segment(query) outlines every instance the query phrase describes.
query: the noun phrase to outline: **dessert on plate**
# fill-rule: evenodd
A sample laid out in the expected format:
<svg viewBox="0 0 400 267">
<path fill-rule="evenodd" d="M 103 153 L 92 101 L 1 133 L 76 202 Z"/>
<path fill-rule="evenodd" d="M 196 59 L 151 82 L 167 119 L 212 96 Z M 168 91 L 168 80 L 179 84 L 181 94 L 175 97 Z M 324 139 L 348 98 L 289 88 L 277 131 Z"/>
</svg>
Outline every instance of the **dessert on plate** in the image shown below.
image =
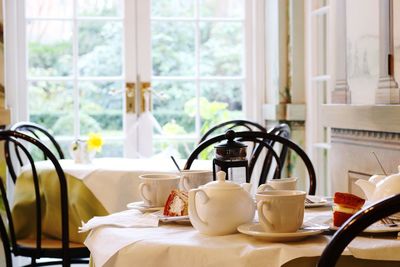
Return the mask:
<svg viewBox="0 0 400 267">
<path fill-rule="evenodd" d="M 337 227 L 340 227 L 345 221 L 362 208 L 366 200 L 355 195 L 348 193 L 346 193 L 336 192 L 334 196 L 333 215 L 333 225 Z"/>
<path fill-rule="evenodd" d="M 168 198 L 164 207 L 163 215 L 168 216 L 184 216 L 188 215 L 188 196 L 187 192 L 176 189 L 172 190 Z"/>
</svg>

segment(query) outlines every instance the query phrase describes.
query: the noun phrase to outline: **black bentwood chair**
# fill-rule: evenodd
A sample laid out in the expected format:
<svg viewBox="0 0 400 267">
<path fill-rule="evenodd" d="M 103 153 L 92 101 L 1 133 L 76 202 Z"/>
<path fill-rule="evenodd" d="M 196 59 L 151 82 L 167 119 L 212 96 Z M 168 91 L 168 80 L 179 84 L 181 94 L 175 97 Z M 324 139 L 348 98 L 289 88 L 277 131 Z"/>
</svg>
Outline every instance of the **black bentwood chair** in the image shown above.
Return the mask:
<svg viewBox="0 0 400 267">
<path fill-rule="evenodd" d="M 257 123 L 251 121 L 245 120 L 231 120 L 219 124 L 209 129 L 201 138 L 198 143 L 199 144 L 208 139 L 217 135 L 223 134 L 224 133 L 228 130 L 243 131 L 256 131 L 267 132 L 266 128 Z"/>
<path fill-rule="evenodd" d="M 252 175 L 257 162 L 261 162 L 262 164 L 261 172 L 258 183 L 261 184 L 265 183 L 269 176 L 276 178 L 280 177 L 281 166 L 283 166 L 285 162 L 287 153 L 287 148 L 284 146 L 275 145 L 275 141 L 267 140 L 268 148 L 263 145 L 258 146 L 259 142 L 245 142 L 248 146 L 247 152 L 251 157 L 252 162 L 249 165 L 249 174 Z M 257 123 L 247 120 L 231 120 L 218 124 L 207 131 L 202 137 L 199 142 L 199 144 L 210 138 L 220 134 L 222 134 L 229 130 L 234 130 L 235 132 L 244 131 L 251 131 L 268 132 L 289 139 L 291 134 L 289 126 L 283 123 L 273 127 L 269 130 Z M 270 175 L 272 163 L 275 156 L 274 151 L 279 153 L 279 159 L 280 165 L 275 168 L 273 175 Z M 204 149 L 201 153 L 204 158 L 204 154 L 209 155 L 210 148 Z M 262 154 L 263 150 L 267 150 L 266 154 Z M 260 157 L 260 155 L 265 155 L 265 157 Z M 273 152 L 271 148 L 275 148 Z"/>
<path fill-rule="evenodd" d="M 282 168 L 279 157 L 270 144 L 272 141 L 274 144 L 278 144 L 292 150 L 298 154 L 303 161 L 307 169 L 309 176 L 309 189 L 308 193 L 311 195 L 315 195 L 316 185 L 316 177 L 314 168 L 310 160 L 304 151 L 300 147 L 290 140 L 280 136 L 272 133 L 260 132 L 253 132 L 247 131 L 245 132 L 234 132 L 234 138 L 239 141 L 248 142 L 255 142 L 261 147 L 266 149 L 270 152 L 272 156 L 277 162 L 277 171 L 279 175 Z M 231 134 L 228 130 L 229 136 L 228 134 L 224 134 L 213 137 L 203 142 L 192 152 L 187 161 L 185 165 L 184 169 L 189 169 L 194 161 L 203 150 L 212 145 L 228 139 L 229 139 Z M 255 167 L 251 165 L 257 161 L 252 158 L 249 164 L 249 171 L 250 175 L 246 178 L 246 182 L 250 182 L 250 177 L 252 177 L 252 172 Z M 254 155 L 255 151 L 251 157 L 258 157 L 258 155 Z"/>
<path fill-rule="evenodd" d="M 317 267 L 334 267 L 343 251 L 350 242 L 365 229 L 370 225 L 382 219 L 400 211 L 400 194 L 397 194 L 382 200 L 361 210 L 348 219 L 345 224 L 340 227 L 338 231 L 334 235 L 324 250 L 317 264 Z"/>
<path fill-rule="evenodd" d="M 55 139 L 48 131 L 48 130 L 41 126 L 37 124 L 29 122 L 20 122 L 11 126 L 9 130 L 20 132 L 35 138 L 39 140 L 43 143 L 47 144 L 48 148 L 50 148 L 53 153 L 58 156 L 58 159 L 63 159 L 65 158 L 62 150 L 59 144 Z M 6 161 L 9 168 L 9 172 L 12 179 L 15 184 L 16 176 L 16 172 L 13 165 L 10 157 L 6 157 Z M 14 148 L 14 152 L 20 166 L 24 163 L 18 150 Z M 38 152 L 38 157 L 33 156 L 35 159 L 39 157 L 41 161 L 47 159 L 46 154 Z M 6 155 L 10 155 L 9 143 L 7 142 L 5 147 Z M 32 156 L 36 152 L 31 151 Z"/>
<path fill-rule="evenodd" d="M 70 266 L 71 263 L 88 263 L 88 259 L 82 259 L 90 256 L 89 251 L 83 244 L 75 243 L 69 241 L 68 208 L 67 182 L 63 171 L 57 159 L 49 149 L 37 139 L 19 132 L 7 130 L 0 132 L 0 141 L 4 141 L 13 145 L 24 155 L 30 164 L 32 173 L 33 184 L 32 188 L 35 196 L 35 204 L 34 208 L 36 217 L 32 219 L 31 223 L 35 225 L 35 232 L 32 238 L 17 239 L 13 220 L 9 203 L 6 194 L 6 188 L 0 178 L 0 188 L 2 200 L 4 204 L 6 216 L 1 217 L 0 228 L 0 232 L 6 259 L 6 263 L 7 267 L 12 266 L 12 254 L 31 258 L 31 264 L 27 266 L 39 266 L 60 264 L 64 267 Z M 59 214 L 61 231 L 61 240 L 53 239 L 42 236 L 42 221 L 41 221 L 44 203 L 42 202 L 39 185 L 40 183 L 35 163 L 27 148 L 23 145 L 29 145 L 38 148 L 52 163 L 57 173 L 59 186 L 60 206 Z M 40 258 L 52 258 L 61 259 L 61 261 L 42 262 L 38 263 L 35 261 Z"/>
</svg>

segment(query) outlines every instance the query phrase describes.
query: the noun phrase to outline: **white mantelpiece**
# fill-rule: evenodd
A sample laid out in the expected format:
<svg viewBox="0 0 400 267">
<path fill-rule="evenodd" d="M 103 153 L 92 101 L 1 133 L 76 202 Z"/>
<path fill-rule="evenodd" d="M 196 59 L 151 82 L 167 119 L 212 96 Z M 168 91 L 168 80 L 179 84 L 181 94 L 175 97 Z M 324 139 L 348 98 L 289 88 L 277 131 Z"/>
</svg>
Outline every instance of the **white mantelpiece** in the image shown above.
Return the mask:
<svg viewBox="0 0 400 267">
<path fill-rule="evenodd" d="M 396 132 L 400 133 L 400 105 L 350 105 L 331 104 L 327 105 L 322 105 L 321 120 L 324 126 L 335 128 L 353 129 L 386 132 Z"/>
<path fill-rule="evenodd" d="M 371 174 L 382 174 L 382 170 L 373 154 L 373 152 L 377 155 L 381 162 L 387 173 L 397 173 L 397 167 L 400 163 L 400 133 L 393 133 L 373 131 L 352 130 L 348 129 L 333 128 L 331 131 L 330 167 L 332 180 L 332 192 L 338 191 L 354 193 L 362 196 L 360 189 L 353 183 L 358 179 L 368 179 Z"/>
<path fill-rule="evenodd" d="M 397 167 L 400 163 L 400 105 L 324 105 L 321 112 L 323 125 L 331 128 L 331 137 L 330 162 L 329 166 L 332 180 L 332 192 L 341 191 L 359 194 L 360 192 L 354 183 L 358 178 L 369 179 L 369 174 L 383 173 L 372 152 L 376 153 L 388 173 L 392 173 L 397 172 Z"/>
</svg>

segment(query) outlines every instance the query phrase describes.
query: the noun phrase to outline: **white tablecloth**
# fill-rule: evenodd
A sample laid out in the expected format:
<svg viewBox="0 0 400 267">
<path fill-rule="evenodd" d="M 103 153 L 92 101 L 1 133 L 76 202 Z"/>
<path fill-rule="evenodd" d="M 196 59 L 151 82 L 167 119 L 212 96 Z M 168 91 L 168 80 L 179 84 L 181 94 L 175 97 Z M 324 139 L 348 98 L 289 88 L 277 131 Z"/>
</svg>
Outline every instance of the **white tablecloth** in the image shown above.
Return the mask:
<svg viewBox="0 0 400 267">
<path fill-rule="evenodd" d="M 139 175 L 151 173 L 177 173 L 176 167 L 170 158 L 160 159 L 136 159 L 114 158 L 95 158 L 92 164 L 77 164 L 72 160 L 60 160 L 60 163 L 65 173 L 83 181 L 83 182 L 99 201 L 109 213 L 125 210 L 128 203 L 141 200 L 138 191 L 138 187 L 140 183 Z M 193 165 L 192 169 L 212 169 L 211 161 L 195 161 Z M 39 169 L 48 168 L 52 166 L 48 161 L 38 162 L 37 166 Z M 178 161 L 178 162 L 183 169 L 184 161 Z"/>
<path fill-rule="evenodd" d="M 305 257 L 315 257 L 321 254 L 331 236 L 317 235 L 298 242 L 274 243 L 259 240 L 239 233 L 230 235 L 213 237 L 198 233 L 192 226 L 172 224 L 164 224 L 157 228 L 127 228 L 101 227 L 92 231 L 85 242 L 91 252 L 92 258 L 96 267 L 107 266 L 130 266 L 134 262 L 136 266 L 144 267 L 149 266 L 188 266 L 193 267 L 202 266 L 235 267 L 233 266 L 269 267 L 280 266 L 294 259 Z M 357 258 L 388 260 L 400 260 L 400 240 L 372 239 L 358 236 L 342 254 L 347 255 L 352 255 Z M 326 222 L 331 213 L 330 209 L 319 209 L 306 209 L 305 221 L 317 221 Z"/>
</svg>

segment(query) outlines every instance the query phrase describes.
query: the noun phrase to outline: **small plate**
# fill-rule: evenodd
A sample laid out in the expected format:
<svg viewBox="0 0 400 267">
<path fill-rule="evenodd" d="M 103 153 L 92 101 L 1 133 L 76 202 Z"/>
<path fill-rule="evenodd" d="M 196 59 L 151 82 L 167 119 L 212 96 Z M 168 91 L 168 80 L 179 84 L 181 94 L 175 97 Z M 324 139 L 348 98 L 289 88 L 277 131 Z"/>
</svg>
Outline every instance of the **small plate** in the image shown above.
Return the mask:
<svg viewBox="0 0 400 267">
<path fill-rule="evenodd" d="M 165 223 L 172 222 L 181 223 L 183 224 L 190 223 L 189 217 L 188 215 L 184 216 L 168 216 L 164 215 L 162 210 L 152 213 L 154 215 L 158 217 L 160 221 Z"/>
<path fill-rule="evenodd" d="M 307 203 L 306 201 L 305 206 L 306 208 L 317 207 L 329 206 L 333 204 L 332 203 L 329 199 L 329 198 L 322 197 L 318 196 L 310 195 L 305 196 L 310 200 L 314 202 L 312 203 Z"/>
<path fill-rule="evenodd" d="M 273 233 L 265 232 L 262 227 L 259 223 L 248 223 L 250 224 L 245 224 L 238 226 L 237 230 L 241 233 L 252 236 L 259 239 L 272 242 L 278 242 L 297 241 L 313 235 L 321 234 L 324 231 L 321 229 L 301 229 L 296 232 L 288 233 Z"/>
<path fill-rule="evenodd" d="M 400 232 L 400 225 L 396 226 L 390 226 L 383 224 L 379 222 L 376 222 L 368 227 L 362 232 L 365 233 L 385 233 L 396 232 Z M 332 230 L 337 230 L 341 227 L 334 226 L 332 222 L 330 222 L 329 227 Z"/>
<path fill-rule="evenodd" d="M 128 203 L 127 206 L 128 209 L 136 209 L 142 212 L 152 212 L 161 210 L 165 207 L 153 207 L 145 206 L 143 202 L 144 201 L 138 201 L 140 202 L 136 202 Z"/>
</svg>

